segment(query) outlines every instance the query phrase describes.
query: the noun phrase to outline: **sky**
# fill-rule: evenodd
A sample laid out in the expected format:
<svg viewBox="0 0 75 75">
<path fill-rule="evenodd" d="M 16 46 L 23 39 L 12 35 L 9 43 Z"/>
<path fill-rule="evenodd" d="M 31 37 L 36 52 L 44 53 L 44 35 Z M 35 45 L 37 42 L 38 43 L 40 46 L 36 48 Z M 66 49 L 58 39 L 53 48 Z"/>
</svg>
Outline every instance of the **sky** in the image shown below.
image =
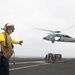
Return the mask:
<svg viewBox="0 0 75 75">
<path fill-rule="evenodd" d="M 34 28 L 39 28 L 51 30 L 58 30 L 62 31 L 63 34 L 66 34 L 74 38 L 75 38 L 75 32 L 74 34 L 75 30 L 75 0 L 0 0 L 0 28 L 4 27 L 5 24 L 8 23 L 13 23 L 15 27 L 15 29 L 14 33 L 11 34 L 12 38 L 13 38 L 18 41 L 23 40 L 23 42 L 22 46 L 18 45 L 14 45 L 15 47 L 14 49 L 16 57 L 45 57 L 45 56 L 47 53 L 62 54 L 63 57 L 74 57 L 75 59 L 75 43 L 58 42 L 56 42 L 53 44 L 49 41 L 48 41 L 41 39 L 49 34 L 49 32 L 37 30 Z M 0 32 L 4 32 L 1 29 L 0 30 Z"/>
</svg>

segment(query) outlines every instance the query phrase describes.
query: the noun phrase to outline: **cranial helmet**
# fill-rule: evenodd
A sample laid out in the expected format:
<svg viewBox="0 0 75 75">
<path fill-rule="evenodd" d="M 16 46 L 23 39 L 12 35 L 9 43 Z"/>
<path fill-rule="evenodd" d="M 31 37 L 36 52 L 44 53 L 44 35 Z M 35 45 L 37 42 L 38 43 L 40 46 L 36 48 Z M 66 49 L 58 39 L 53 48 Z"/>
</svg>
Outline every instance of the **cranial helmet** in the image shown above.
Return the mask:
<svg viewBox="0 0 75 75">
<path fill-rule="evenodd" d="M 14 27 L 14 24 L 8 23 L 6 23 L 3 29 L 6 31 L 8 30 L 12 30 L 13 33 L 15 29 Z"/>
</svg>

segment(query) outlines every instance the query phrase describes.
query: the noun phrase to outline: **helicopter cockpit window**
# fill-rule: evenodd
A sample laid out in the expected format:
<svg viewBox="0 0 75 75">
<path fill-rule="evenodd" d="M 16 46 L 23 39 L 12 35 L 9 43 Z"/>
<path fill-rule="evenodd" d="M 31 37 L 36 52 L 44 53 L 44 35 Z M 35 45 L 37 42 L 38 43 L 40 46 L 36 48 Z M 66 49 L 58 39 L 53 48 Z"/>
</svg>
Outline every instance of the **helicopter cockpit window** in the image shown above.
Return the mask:
<svg viewBox="0 0 75 75">
<path fill-rule="evenodd" d="M 51 35 L 46 36 L 49 38 L 50 36 Z"/>
<path fill-rule="evenodd" d="M 70 38 L 72 38 L 70 36 L 66 35 L 65 36 L 65 37 Z"/>
</svg>

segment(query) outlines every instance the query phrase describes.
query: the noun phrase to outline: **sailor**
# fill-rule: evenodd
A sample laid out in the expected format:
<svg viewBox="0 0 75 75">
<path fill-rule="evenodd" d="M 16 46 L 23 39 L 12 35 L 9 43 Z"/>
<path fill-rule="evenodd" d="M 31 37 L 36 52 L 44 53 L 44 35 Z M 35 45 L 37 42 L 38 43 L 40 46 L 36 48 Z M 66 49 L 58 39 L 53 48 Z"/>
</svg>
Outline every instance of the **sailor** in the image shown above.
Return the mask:
<svg viewBox="0 0 75 75">
<path fill-rule="evenodd" d="M 0 75 L 9 75 L 9 59 L 11 58 L 12 54 L 13 50 L 12 52 L 13 48 L 13 44 L 20 44 L 20 45 L 24 42 L 22 41 L 17 41 L 11 38 L 10 34 L 14 32 L 15 29 L 14 24 L 8 23 L 6 23 L 4 27 L 5 28 L 1 28 L 5 31 L 1 33 L 0 34 Z"/>
</svg>

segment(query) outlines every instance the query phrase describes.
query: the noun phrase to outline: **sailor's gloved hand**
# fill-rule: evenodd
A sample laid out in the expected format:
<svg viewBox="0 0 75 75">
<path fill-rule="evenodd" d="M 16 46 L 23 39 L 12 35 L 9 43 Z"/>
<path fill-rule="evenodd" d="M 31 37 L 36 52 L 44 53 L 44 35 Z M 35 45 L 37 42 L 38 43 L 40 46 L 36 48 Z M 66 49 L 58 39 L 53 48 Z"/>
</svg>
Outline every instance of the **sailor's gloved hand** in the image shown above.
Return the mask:
<svg viewBox="0 0 75 75">
<path fill-rule="evenodd" d="M 22 45 L 23 41 L 19 41 L 19 44 Z"/>
</svg>

